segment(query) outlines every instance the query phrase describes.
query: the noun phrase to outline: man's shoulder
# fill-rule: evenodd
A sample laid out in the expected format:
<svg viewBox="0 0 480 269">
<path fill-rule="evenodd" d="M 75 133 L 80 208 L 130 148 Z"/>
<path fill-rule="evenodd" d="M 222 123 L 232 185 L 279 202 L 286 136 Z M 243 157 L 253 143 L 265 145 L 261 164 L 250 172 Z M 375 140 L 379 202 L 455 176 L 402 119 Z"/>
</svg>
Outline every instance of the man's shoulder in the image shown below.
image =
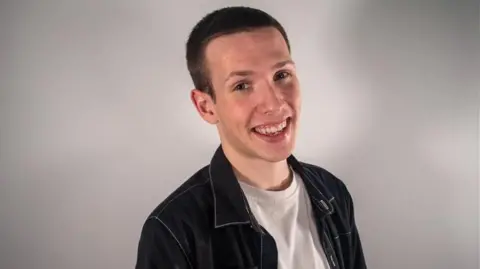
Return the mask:
<svg viewBox="0 0 480 269">
<path fill-rule="evenodd" d="M 310 163 L 304 162 L 300 162 L 306 175 L 311 179 L 313 179 L 313 183 L 318 187 L 325 190 L 328 193 L 337 198 L 347 196 L 349 196 L 348 190 L 343 180 L 342 180 L 328 170 L 320 166 Z"/>
<path fill-rule="evenodd" d="M 326 196 L 329 202 L 334 208 L 335 214 L 332 215 L 334 222 L 336 218 L 337 228 L 347 234 L 350 231 L 352 214 L 353 199 L 345 183 L 331 172 L 317 165 L 301 162 L 302 167 L 305 174 L 320 192 Z"/>
<path fill-rule="evenodd" d="M 149 214 L 148 219 L 153 219 L 160 220 L 166 224 L 175 225 L 179 224 L 181 222 L 185 224 L 189 222 L 196 222 L 200 221 L 209 222 L 209 218 L 211 214 L 207 214 L 213 209 L 213 199 L 210 181 L 209 172 L 208 173 L 209 166 L 204 166 L 184 182 L 172 192 Z"/>
</svg>

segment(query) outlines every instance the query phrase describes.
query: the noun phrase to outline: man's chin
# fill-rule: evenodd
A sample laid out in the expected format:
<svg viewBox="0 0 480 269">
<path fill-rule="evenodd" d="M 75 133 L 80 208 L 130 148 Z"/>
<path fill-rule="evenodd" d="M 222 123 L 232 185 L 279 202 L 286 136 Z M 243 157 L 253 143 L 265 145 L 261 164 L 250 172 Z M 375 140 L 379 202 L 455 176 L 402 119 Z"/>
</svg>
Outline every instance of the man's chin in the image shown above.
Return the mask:
<svg viewBox="0 0 480 269">
<path fill-rule="evenodd" d="M 291 149 L 284 149 L 280 150 L 276 149 L 278 150 L 269 150 L 257 151 L 257 156 L 258 156 L 265 161 L 273 163 L 280 162 L 286 160 L 291 154 Z"/>
</svg>

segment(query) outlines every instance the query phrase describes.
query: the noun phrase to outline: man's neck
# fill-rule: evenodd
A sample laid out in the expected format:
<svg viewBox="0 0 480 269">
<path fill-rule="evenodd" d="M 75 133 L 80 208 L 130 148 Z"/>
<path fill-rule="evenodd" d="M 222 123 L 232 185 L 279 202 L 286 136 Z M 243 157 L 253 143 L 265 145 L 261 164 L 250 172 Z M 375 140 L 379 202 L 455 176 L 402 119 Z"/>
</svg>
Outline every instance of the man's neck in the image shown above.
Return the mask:
<svg viewBox="0 0 480 269">
<path fill-rule="evenodd" d="M 250 158 L 243 156 L 232 149 L 224 148 L 224 152 L 227 158 L 232 165 L 235 174 L 238 180 L 240 180 L 250 185 L 266 190 L 272 190 L 277 191 L 285 189 L 290 185 L 292 178 L 291 171 L 286 160 L 278 162 L 270 162 L 263 160 Z"/>
</svg>

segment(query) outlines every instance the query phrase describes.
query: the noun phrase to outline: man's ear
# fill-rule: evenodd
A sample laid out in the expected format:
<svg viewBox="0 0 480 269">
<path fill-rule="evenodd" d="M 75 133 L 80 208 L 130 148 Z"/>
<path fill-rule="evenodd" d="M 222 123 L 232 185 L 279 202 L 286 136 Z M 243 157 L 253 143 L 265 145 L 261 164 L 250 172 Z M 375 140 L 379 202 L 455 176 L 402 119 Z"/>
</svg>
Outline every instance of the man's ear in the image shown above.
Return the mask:
<svg viewBox="0 0 480 269">
<path fill-rule="evenodd" d="M 197 89 L 192 89 L 191 92 L 190 96 L 191 100 L 200 116 L 206 121 L 211 124 L 216 124 L 218 121 L 217 115 L 215 109 L 215 105 L 212 97 L 208 94 Z"/>
</svg>

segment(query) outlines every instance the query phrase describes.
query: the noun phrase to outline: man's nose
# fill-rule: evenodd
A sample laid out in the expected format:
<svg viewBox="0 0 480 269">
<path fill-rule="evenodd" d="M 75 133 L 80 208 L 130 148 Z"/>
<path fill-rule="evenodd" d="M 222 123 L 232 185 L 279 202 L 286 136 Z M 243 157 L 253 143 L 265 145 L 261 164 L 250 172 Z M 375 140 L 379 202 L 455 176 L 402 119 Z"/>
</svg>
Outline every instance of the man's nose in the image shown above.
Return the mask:
<svg viewBox="0 0 480 269">
<path fill-rule="evenodd" d="M 267 114 L 278 112 L 281 108 L 284 102 L 283 103 L 283 98 L 279 89 L 278 89 L 273 85 L 266 83 L 266 85 L 261 89 L 260 112 Z"/>
</svg>

